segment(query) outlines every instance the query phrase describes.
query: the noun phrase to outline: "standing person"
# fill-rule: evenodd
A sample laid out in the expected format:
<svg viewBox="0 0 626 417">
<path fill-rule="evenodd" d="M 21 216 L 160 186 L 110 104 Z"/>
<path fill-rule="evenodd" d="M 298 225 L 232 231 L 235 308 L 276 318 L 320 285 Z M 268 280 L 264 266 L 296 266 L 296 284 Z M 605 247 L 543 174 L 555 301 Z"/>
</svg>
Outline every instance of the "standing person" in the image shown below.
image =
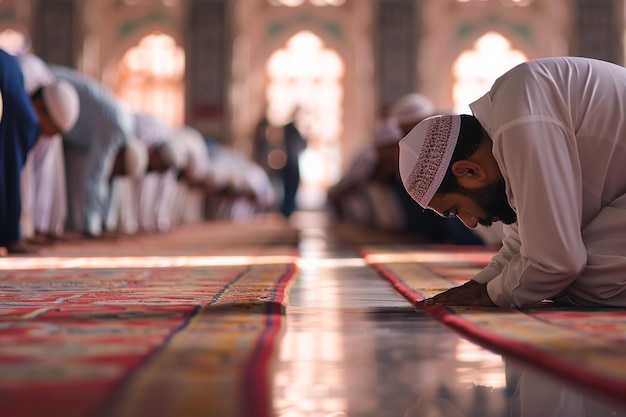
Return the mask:
<svg viewBox="0 0 626 417">
<path fill-rule="evenodd" d="M 294 119 L 283 127 L 284 147 L 286 155 L 285 163 L 281 170 L 281 175 L 283 183 L 283 199 L 280 207 L 280 211 L 285 218 L 289 218 L 295 210 L 297 205 L 296 198 L 300 183 L 300 177 L 299 158 L 301 153 L 306 147 L 306 141 L 296 126 Z"/>
<path fill-rule="evenodd" d="M 464 285 L 439 294 L 426 302 L 461 305 L 529 306 L 550 299 L 558 303 L 586 306 L 607 306 L 626 307 L 626 119 L 626 68 L 598 60 L 570 57 L 557 57 L 535 60 L 520 64 L 500 77 L 485 95 L 470 105 L 473 115 L 454 115 L 438 116 L 424 120 L 400 142 L 400 172 L 407 191 L 422 207 L 432 209 L 444 217 L 457 216 L 468 228 L 503 221 L 505 234 L 502 247 L 490 264 Z"/>
<path fill-rule="evenodd" d="M 282 127 L 272 125 L 265 116 L 257 123 L 254 140 L 253 160 L 265 170 L 277 191 L 279 210 L 286 219 L 296 210 L 296 198 L 300 183 L 299 156 L 306 147 L 306 141 L 296 126 L 294 116 L 291 121 Z M 297 109 L 293 114 L 297 114 Z"/>
<path fill-rule="evenodd" d="M 0 127 L 0 246 L 5 247 L 8 253 L 31 253 L 36 250 L 23 241 L 20 223 L 21 211 L 21 172 L 30 151 L 41 134 L 50 137 L 58 134 L 71 124 L 71 118 L 64 118 L 71 114 L 71 109 L 76 107 L 72 104 L 72 90 L 62 83 L 55 83 L 39 88 L 30 98 L 25 89 L 23 74 L 16 58 L 0 49 L 0 89 L 3 99 L 3 113 Z"/>
</svg>

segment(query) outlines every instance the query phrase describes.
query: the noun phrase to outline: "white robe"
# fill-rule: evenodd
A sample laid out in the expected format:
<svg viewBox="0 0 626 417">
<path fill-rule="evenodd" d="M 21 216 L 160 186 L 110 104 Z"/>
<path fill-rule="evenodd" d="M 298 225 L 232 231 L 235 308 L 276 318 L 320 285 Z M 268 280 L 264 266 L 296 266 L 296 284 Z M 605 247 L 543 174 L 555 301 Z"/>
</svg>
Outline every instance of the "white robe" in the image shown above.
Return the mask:
<svg viewBox="0 0 626 417">
<path fill-rule="evenodd" d="M 158 198 L 169 199 L 175 198 L 173 194 L 167 194 L 168 188 L 160 188 L 160 184 L 164 176 L 168 173 L 151 172 L 147 172 L 146 175 L 135 180 L 135 197 L 123 200 L 123 205 L 130 205 L 134 206 L 132 212 L 137 215 L 137 223 L 140 230 L 145 232 L 154 231 L 160 227 L 157 225 L 159 209 Z M 135 124 L 135 136 L 146 145 L 149 150 L 153 147 L 162 145 L 166 141 L 171 140 L 173 135 L 172 129 L 160 120 L 155 117 L 145 113 L 134 112 Z M 130 213 L 131 211 L 126 207 L 126 212 Z"/>
<path fill-rule="evenodd" d="M 53 137 L 40 136 L 35 145 L 29 153 L 27 161 L 22 174 L 22 201 L 23 206 L 21 222 L 24 237 L 32 237 L 36 232 L 54 235 L 63 235 L 67 213 L 67 199 L 63 150 L 62 140 L 60 134 Z M 40 87 L 54 82 L 56 78 L 44 61 L 32 54 L 26 54 L 17 57 L 24 77 L 25 89 L 30 96 Z"/>
<path fill-rule="evenodd" d="M 528 305 L 565 292 L 573 303 L 583 305 L 626 306 L 626 69 L 606 62 L 579 58 L 549 58 L 521 64 L 497 79 L 489 93 L 469 106 L 493 141 L 492 151 L 505 180 L 507 196 L 518 217 L 517 223 L 506 227 L 502 247 L 490 264 L 473 279 L 486 284 L 490 298 L 498 305 L 503 307 Z"/>
</svg>

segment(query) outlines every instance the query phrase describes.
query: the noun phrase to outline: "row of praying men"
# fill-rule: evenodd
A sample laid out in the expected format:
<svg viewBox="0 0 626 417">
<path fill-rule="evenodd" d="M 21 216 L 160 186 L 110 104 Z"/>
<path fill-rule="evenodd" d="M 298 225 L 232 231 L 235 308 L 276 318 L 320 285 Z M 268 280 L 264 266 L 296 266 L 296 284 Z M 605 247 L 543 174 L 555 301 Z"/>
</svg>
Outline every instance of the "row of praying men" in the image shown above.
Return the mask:
<svg viewBox="0 0 626 417">
<path fill-rule="evenodd" d="M 14 56 L 0 49 L 0 90 L 4 110 L 0 122 L 0 245 L 7 253 L 31 253 L 37 251 L 37 244 L 65 237 L 96 237 L 109 234 L 163 231 L 177 225 L 212 219 L 241 219 L 275 207 L 276 197 L 271 182 L 263 169 L 243 155 L 208 138 L 192 127 L 172 128 L 153 116 L 132 110 L 99 81 L 72 68 L 48 64 L 35 55 L 28 53 Z"/>
</svg>

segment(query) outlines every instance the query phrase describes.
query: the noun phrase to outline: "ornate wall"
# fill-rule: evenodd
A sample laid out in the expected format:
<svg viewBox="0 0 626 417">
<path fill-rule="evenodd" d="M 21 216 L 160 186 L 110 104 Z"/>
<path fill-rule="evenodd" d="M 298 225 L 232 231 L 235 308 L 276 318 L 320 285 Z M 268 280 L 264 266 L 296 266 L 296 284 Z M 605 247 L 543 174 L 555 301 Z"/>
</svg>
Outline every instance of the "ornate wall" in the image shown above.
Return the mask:
<svg viewBox="0 0 626 417">
<path fill-rule="evenodd" d="M 623 64 L 623 41 L 624 25 L 623 0 L 534 0 L 526 7 L 504 7 L 505 0 L 349 0 L 341 7 L 316 7 L 307 2 L 298 8 L 272 6 L 267 0 L 1 0 L 0 5 L 0 31 L 10 27 L 29 36 L 36 53 L 48 61 L 76 67 L 109 84 L 115 80 L 117 62 L 141 37 L 156 29 L 168 34 L 186 49 L 186 122 L 223 142 L 247 151 L 255 124 L 264 108 L 266 78 L 265 65 L 269 56 L 296 32 L 305 29 L 312 31 L 330 48 L 338 53 L 345 65 L 343 109 L 342 152 L 344 164 L 369 141 L 380 107 L 408 91 L 419 91 L 431 97 L 439 107 L 451 107 L 453 78 L 450 68 L 457 57 L 487 31 L 498 31 L 530 58 L 568 54 L 594 57 Z"/>
<path fill-rule="evenodd" d="M 422 92 L 433 99 L 440 108 L 450 108 L 453 104 L 452 98 L 453 78 L 452 71 L 453 63 L 464 50 L 471 49 L 476 40 L 486 33 L 492 31 L 502 34 L 510 41 L 512 47 L 525 53 L 529 59 L 558 55 L 568 55 L 569 49 L 571 10 L 567 0 L 536 0 L 526 7 L 504 7 L 499 0 L 476 1 L 463 3 L 452 0 L 422 0 L 422 35 L 420 39 L 420 54 L 418 64 L 419 85 Z"/>
</svg>

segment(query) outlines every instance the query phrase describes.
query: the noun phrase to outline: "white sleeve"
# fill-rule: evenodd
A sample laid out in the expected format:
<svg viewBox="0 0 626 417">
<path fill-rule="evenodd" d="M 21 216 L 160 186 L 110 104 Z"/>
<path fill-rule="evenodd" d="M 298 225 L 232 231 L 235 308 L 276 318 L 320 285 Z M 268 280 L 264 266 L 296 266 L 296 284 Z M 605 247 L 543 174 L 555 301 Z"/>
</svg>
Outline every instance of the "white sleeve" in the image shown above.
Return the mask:
<svg viewBox="0 0 626 417">
<path fill-rule="evenodd" d="M 517 121 L 506 127 L 494 143 L 494 154 L 509 186 L 509 199 L 518 216 L 517 228 L 510 228 L 503 242 L 508 253 L 494 260 L 504 260 L 509 256 L 508 262 L 498 264 L 502 271 L 487 283 L 487 289 L 490 297 L 495 304 L 504 307 L 529 305 L 558 294 L 574 281 L 586 265 L 586 250 L 581 234 L 582 200 L 582 182 L 575 138 L 557 119 L 534 117 L 529 121 Z"/>
<path fill-rule="evenodd" d="M 17 56 L 23 75 L 26 92 L 31 95 L 40 87 L 54 83 L 56 78 L 45 62 L 35 55 L 29 54 Z"/>
<path fill-rule="evenodd" d="M 477 282 L 483 284 L 488 282 L 500 275 L 504 267 L 517 252 L 518 254 L 520 245 L 517 229 L 517 223 L 510 225 L 504 225 L 503 230 L 505 234 L 500 250 L 494 255 L 489 265 L 488 265 L 475 276 L 472 279 Z"/>
</svg>

